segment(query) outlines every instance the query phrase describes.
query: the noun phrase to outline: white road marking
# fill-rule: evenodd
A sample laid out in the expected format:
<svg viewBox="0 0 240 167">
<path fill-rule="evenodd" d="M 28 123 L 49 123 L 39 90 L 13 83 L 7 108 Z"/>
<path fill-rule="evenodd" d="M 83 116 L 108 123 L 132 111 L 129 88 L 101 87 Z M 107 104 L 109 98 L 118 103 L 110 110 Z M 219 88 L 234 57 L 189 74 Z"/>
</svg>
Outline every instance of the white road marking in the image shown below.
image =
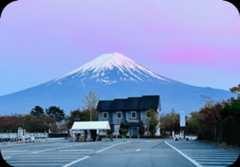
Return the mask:
<svg viewBox="0 0 240 167">
<path fill-rule="evenodd" d="M 229 165 L 233 164 L 233 162 L 202 162 L 203 165 Z"/>
<path fill-rule="evenodd" d="M 54 148 L 46 149 L 38 151 L 31 152 L 34 154 L 37 154 L 50 151 L 55 151 L 56 150 L 68 148 L 74 146 L 72 145 L 68 146 L 60 147 Z"/>
<path fill-rule="evenodd" d="M 28 163 L 32 164 L 35 163 L 33 164 L 37 163 L 41 163 L 46 164 L 44 163 L 40 160 L 27 160 L 29 161 L 25 160 L 23 161 L 17 160 L 15 161 L 10 161 L 11 163 L 12 165 L 12 163 L 17 164 L 30 164 Z M 60 164 L 65 163 L 69 162 L 66 160 L 55 160 L 50 162 L 51 163 L 62 163 Z M 49 163 L 48 161 L 47 163 Z"/>
<path fill-rule="evenodd" d="M 5 160 L 8 160 L 12 157 L 9 156 L 7 156 L 2 158 Z"/>
<path fill-rule="evenodd" d="M 136 149 L 136 152 L 140 152 L 142 150 L 140 149 Z"/>
<path fill-rule="evenodd" d="M 4 150 L 4 152 L 9 153 L 20 153 L 28 151 L 26 150 Z"/>
<path fill-rule="evenodd" d="M 220 162 L 231 162 L 231 163 L 235 161 L 237 159 L 218 159 L 204 158 L 205 159 L 201 158 L 196 158 L 196 160 L 203 162 L 217 162 L 215 161 Z"/>
<path fill-rule="evenodd" d="M 79 158 L 79 156 L 71 157 L 68 158 L 64 157 L 55 157 L 49 158 L 45 157 L 47 158 L 43 157 L 39 157 L 35 158 L 36 157 L 31 157 L 27 156 L 28 159 L 29 157 L 29 161 L 43 161 L 41 160 L 47 161 L 51 161 L 51 162 L 56 160 L 56 161 L 60 160 L 67 161 L 75 160 L 73 159 Z M 23 161 L 19 159 L 18 159 L 13 159 L 10 161 Z M 64 155 L 63 155 L 61 156 L 66 156 Z M 22 160 L 24 161 L 24 159 Z"/>
<path fill-rule="evenodd" d="M 96 154 L 101 153 L 112 148 L 117 146 L 120 145 L 130 143 L 128 142 L 124 143 L 120 143 L 114 144 L 112 145 L 97 151 L 96 150 Z"/>
<path fill-rule="evenodd" d="M 124 143 L 120 143 L 114 144 L 110 146 L 106 147 L 95 152 L 97 154 L 101 153 L 112 148 L 117 146 L 120 145 L 129 143 L 130 142 L 126 142 Z M 89 156 L 84 156 L 84 157 L 71 162 L 63 166 L 64 167 L 69 167 L 77 163 L 87 159 L 91 157 Z"/>
<path fill-rule="evenodd" d="M 203 167 L 203 166 L 193 159 L 188 156 L 178 149 L 172 145 L 170 144 L 166 141 L 163 142 L 166 144 L 177 152 L 181 155 L 188 160 L 197 167 Z"/>
<path fill-rule="evenodd" d="M 89 156 L 85 156 L 81 158 L 71 162 L 63 166 L 64 167 L 69 167 L 79 162 L 87 159 L 91 157 Z"/>
<path fill-rule="evenodd" d="M 204 167 L 226 167 L 226 165 L 213 165 L 215 166 L 211 165 L 204 165 Z"/>
<path fill-rule="evenodd" d="M 27 164 L 21 164 L 17 163 L 17 164 L 12 163 L 11 165 L 16 166 L 21 166 L 25 167 L 26 166 L 31 166 L 29 167 L 34 166 L 48 166 L 46 167 L 53 166 L 59 166 L 62 164 L 58 163 L 50 163 L 52 164 L 47 163 L 45 164 L 41 163 L 35 164 L 36 163 L 30 164 L 31 163 Z"/>
<path fill-rule="evenodd" d="M 61 152 L 80 152 L 84 151 L 87 152 L 91 152 L 95 150 L 91 149 L 71 149 L 73 150 L 70 149 L 68 150 L 58 150 Z"/>
<path fill-rule="evenodd" d="M 209 157 L 195 157 L 197 156 L 193 157 L 191 155 L 192 158 L 200 161 L 206 161 L 204 160 L 211 161 L 229 161 L 233 162 L 237 160 L 237 158 L 223 158 Z"/>
</svg>

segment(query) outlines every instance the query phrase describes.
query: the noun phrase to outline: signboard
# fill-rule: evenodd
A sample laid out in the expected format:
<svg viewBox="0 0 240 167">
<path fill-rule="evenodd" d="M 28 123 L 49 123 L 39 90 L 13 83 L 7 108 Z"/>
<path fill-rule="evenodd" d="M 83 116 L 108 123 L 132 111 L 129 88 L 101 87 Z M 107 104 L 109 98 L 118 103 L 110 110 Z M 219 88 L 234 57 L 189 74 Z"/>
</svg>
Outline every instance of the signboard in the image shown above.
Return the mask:
<svg viewBox="0 0 240 167">
<path fill-rule="evenodd" d="M 180 112 L 180 127 L 186 127 L 186 116 L 185 112 Z"/>
<path fill-rule="evenodd" d="M 24 136 L 24 129 L 20 127 L 19 127 L 17 131 L 18 137 L 19 138 L 23 138 Z"/>
</svg>

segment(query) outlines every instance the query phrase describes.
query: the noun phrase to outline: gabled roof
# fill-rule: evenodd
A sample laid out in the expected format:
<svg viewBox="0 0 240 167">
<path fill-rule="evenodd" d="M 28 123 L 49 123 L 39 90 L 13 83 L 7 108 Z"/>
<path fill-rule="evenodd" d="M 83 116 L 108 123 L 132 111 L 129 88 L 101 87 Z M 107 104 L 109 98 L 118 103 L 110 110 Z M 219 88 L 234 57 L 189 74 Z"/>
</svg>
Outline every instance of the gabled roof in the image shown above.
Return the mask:
<svg viewBox="0 0 240 167">
<path fill-rule="evenodd" d="M 126 99 L 122 99 L 108 100 L 99 101 L 97 108 L 97 110 L 101 112 L 104 111 L 129 111 L 133 110 L 138 111 L 142 111 L 150 109 L 154 109 L 157 110 L 159 106 L 159 102 L 160 98 L 159 96 L 143 96 L 141 97 L 130 97 Z"/>
</svg>

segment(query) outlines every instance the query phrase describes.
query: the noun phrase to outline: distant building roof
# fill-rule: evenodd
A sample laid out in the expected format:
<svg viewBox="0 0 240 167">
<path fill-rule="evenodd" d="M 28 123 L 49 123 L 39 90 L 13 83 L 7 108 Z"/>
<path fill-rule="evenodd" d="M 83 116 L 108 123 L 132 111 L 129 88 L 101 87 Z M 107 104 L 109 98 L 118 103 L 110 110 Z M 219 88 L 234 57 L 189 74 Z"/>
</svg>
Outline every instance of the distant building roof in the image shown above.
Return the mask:
<svg viewBox="0 0 240 167">
<path fill-rule="evenodd" d="M 72 131 L 85 130 L 109 130 L 110 128 L 109 122 L 107 121 L 78 121 L 74 122 L 74 123 L 71 129 Z"/>
<path fill-rule="evenodd" d="M 138 111 L 142 111 L 150 109 L 154 109 L 156 110 L 159 108 L 160 98 L 159 96 L 144 96 L 140 97 L 130 97 L 126 99 L 119 99 L 111 100 L 113 101 L 107 100 L 99 101 L 97 108 L 97 110 L 101 112 L 106 111 L 132 111 L 130 110 Z"/>
</svg>

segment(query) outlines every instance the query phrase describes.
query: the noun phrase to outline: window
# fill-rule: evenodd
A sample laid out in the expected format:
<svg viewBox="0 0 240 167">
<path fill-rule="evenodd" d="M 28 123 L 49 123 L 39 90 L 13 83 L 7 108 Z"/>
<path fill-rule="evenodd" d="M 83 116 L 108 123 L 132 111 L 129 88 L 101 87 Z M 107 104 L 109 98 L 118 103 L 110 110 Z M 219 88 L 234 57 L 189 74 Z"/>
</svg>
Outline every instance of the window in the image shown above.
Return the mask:
<svg viewBox="0 0 240 167">
<path fill-rule="evenodd" d="M 117 117 L 118 119 L 122 118 L 122 113 L 121 112 L 117 112 Z"/>
<path fill-rule="evenodd" d="M 137 117 L 137 113 L 135 112 L 131 112 L 131 117 L 132 119 L 136 119 Z"/>
<path fill-rule="evenodd" d="M 103 118 L 107 119 L 108 117 L 108 113 L 104 112 L 103 114 Z"/>
</svg>

